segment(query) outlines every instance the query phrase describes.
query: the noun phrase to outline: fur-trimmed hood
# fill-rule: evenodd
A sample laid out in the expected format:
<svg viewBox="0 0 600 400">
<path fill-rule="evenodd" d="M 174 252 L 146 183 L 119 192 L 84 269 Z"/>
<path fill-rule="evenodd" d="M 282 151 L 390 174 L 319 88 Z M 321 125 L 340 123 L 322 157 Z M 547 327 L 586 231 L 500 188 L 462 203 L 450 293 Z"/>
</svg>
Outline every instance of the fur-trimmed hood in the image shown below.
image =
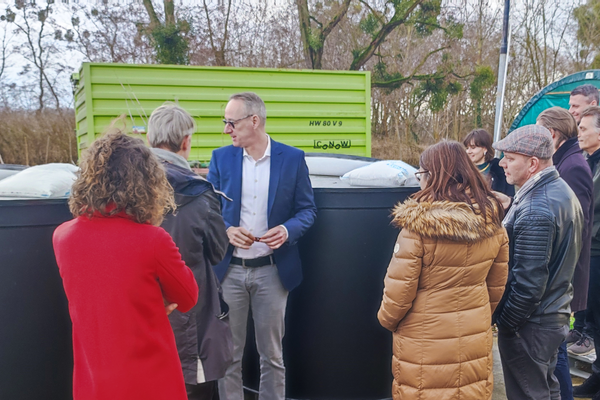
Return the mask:
<svg viewBox="0 0 600 400">
<path fill-rule="evenodd" d="M 469 204 L 462 202 L 454 202 L 446 201 L 418 202 L 412 198 L 398 205 L 393 210 L 393 223 L 398 227 L 407 229 L 425 237 L 461 241 L 474 242 L 494 236 L 502 226 L 493 224 L 491 217 L 493 210 L 487 210 L 487 223 L 482 214 L 477 214 Z"/>
</svg>

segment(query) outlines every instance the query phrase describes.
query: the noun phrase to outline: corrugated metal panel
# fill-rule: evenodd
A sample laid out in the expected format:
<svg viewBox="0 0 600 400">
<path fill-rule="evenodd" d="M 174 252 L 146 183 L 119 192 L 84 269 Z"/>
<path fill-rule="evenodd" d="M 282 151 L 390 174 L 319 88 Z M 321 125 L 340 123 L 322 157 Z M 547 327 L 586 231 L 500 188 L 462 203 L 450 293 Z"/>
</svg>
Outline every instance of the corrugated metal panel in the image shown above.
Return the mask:
<svg viewBox="0 0 600 400">
<path fill-rule="evenodd" d="M 267 109 L 267 131 L 274 139 L 310 152 L 324 152 L 367 156 L 371 156 L 370 119 L 370 72 L 293 70 L 153 65 L 104 64 L 84 63 L 80 72 L 80 81 L 76 90 L 76 110 L 79 150 L 87 147 L 95 137 L 104 132 L 114 118 L 125 113 L 128 128 L 131 132 L 133 126 L 146 127 L 147 119 L 154 109 L 167 101 L 175 101 L 189 112 L 196 120 L 198 127 L 193 139 L 193 147 L 190 160 L 208 161 L 213 149 L 231 144 L 230 137 L 222 133 L 224 108 L 230 95 L 237 92 L 250 91 L 256 92 L 265 101 Z"/>
</svg>

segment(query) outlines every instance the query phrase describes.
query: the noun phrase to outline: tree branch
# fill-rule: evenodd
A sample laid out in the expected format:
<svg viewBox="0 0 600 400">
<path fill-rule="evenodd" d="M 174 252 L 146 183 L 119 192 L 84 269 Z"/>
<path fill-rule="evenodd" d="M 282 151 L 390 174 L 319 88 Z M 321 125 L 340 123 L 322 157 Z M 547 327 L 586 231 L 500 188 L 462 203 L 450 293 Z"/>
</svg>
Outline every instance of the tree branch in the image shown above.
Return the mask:
<svg viewBox="0 0 600 400">
<path fill-rule="evenodd" d="M 431 56 L 437 53 L 450 48 L 450 46 L 445 46 L 431 51 L 427 54 L 425 56 L 421 61 L 415 68 L 413 71 L 412 75 L 415 75 L 418 70 L 426 63 L 430 56 Z"/>
<path fill-rule="evenodd" d="M 403 77 L 389 79 L 379 80 L 374 79 L 372 83 L 372 87 L 398 87 L 395 85 L 400 85 L 408 82 L 413 80 L 422 81 L 427 80 L 433 78 L 444 78 L 451 74 L 458 76 L 452 72 L 441 74 L 437 72 L 433 74 L 421 74 L 417 75 L 417 73 L 423 66 L 431 56 L 439 52 L 450 48 L 450 46 L 446 46 L 441 48 L 430 51 L 413 70 L 413 71 L 410 75 Z"/>
<path fill-rule="evenodd" d="M 311 32 L 310 21 L 310 17 L 308 8 L 308 4 L 307 0 L 296 0 L 299 18 L 299 26 L 301 35 L 301 39 L 303 47 L 305 58 L 305 63 L 307 68 L 313 68 L 312 56 L 311 52 L 310 43 Z"/>
<path fill-rule="evenodd" d="M 381 17 L 380 13 L 375 11 L 365 0 L 359 0 L 359 2 L 366 6 L 371 12 L 378 20 L 382 25 L 385 25 L 385 20 Z"/>
<path fill-rule="evenodd" d="M 175 9 L 173 0 L 164 0 L 165 20 L 165 25 L 175 25 L 176 21 L 175 20 Z"/>
<path fill-rule="evenodd" d="M 224 32 L 223 39 L 221 45 L 220 51 L 222 59 L 223 64 L 221 65 L 226 65 L 225 58 L 225 49 L 227 44 L 228 38 L 228 26 L 230 15 L 232 0 L 228 0 L 228 6 L 224 27 Z"/>
<path fill-rule="evenodd" d="M 351 0 L 344 0 L 341 7 L 339 11 L 333 18 L 325 27 L 322 31 L 323 40 L 324 39 L 325 39 L 342 19 L 346 14 L 348 10 Z"/>
<path fill-rule="evenodd" d="M 161 24 L 160 20 L 158 18 L 151 0 L 143 0 L 143 4 L 147 12 L 150 19 L 150 28 L 152 29 L 157 26 L 160 26 Z"/>
<path fill-rule="evenodd" d="M 311 15 L 308 17 L 313 21 L 318 25 L 319 25 L 320 29 L 324 28 L 323 27 L 323 24 L 314 17 Z"/>
<path fill-rule="evenodd" d="M 407 19 L 417 6 L 421 4 L 424 0 L 416 0 L 405 11 L 402 16 L 397 16 L 397 9 L 388 23 L 383 25 L 379 32 L 375 36 L 369 45 L 362 51 L 359 54 L 353 61 L 349 69 L 352 70 L 358 70 L 363 67 L 366 62 L 371 58 L 377 49 L 394 29 L 406 22 Z"/>
</svg>

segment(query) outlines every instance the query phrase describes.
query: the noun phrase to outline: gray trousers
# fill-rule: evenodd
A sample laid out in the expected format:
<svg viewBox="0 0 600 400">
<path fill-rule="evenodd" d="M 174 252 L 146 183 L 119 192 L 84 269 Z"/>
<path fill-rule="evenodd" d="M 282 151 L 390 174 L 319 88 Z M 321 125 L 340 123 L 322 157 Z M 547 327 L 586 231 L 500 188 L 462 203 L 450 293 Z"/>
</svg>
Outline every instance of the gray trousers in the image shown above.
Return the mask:
<svg viewBox="0 0 600 400">
<path fill-rule="evenodd" d="M 559 384 L 553 372 L 556 366 L 558 348 L 568 333 L 568 325 L 548 326 L 526 322 L 517 333 L 513 334 L 499 327 L 498 342 L 506 388 L 507 400 L 560 400 L 560 391 Z"/>
<path fill-rule="evenodd" d="M 285 400 L 285 369 L 282 352 L 282 341 L 285 329 L 285 312 L 287 303 L 288 291 L 282 286 L 276 266 L 272 265 L 255 268 L 247 268 L 236 265 L 230 265 L 226 276 L 222 284 L 224 299 L 229 306 L 229 322 L 233 337 L 233 362 L 227 370 L 225 377 L 219 381 L 219 392 L 222 399 L 227 400 L 243 400 L 242 367 L 242 360 L 246 339 L 248 313 L 251 308 L 254 324 L 257 349 L 260 357 L 260 376 L 259 400 Z"/>
</svg>

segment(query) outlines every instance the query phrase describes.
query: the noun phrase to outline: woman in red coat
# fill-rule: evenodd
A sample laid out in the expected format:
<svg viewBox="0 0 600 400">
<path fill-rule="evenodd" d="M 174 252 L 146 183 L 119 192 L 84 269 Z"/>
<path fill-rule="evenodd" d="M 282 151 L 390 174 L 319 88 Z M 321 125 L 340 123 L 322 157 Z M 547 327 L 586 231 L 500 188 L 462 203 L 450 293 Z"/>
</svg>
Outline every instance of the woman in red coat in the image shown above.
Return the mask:
<svg viewBox="0 0 600 400">
<path fill-rule="evenodd" d="M 73 329 L 74 365 L 74 400 L 187 400 L 182 372 L 173 334 L 166 312 L 176 307 L 185 313 L 197 302 L 198 289 L 191 270 L 185 265 L 172 239 L 159 225 L 166 210 L 174 207 L 172 192 L 160 163 L 142 141 L 117 132 L 107 135 L 93 143 L 83 156 L 80 175 L 73 187 L 69 205 L 75 219 L 58 226 L 53 237 L 55 253 L 68 300 Z"/>
</svg>

